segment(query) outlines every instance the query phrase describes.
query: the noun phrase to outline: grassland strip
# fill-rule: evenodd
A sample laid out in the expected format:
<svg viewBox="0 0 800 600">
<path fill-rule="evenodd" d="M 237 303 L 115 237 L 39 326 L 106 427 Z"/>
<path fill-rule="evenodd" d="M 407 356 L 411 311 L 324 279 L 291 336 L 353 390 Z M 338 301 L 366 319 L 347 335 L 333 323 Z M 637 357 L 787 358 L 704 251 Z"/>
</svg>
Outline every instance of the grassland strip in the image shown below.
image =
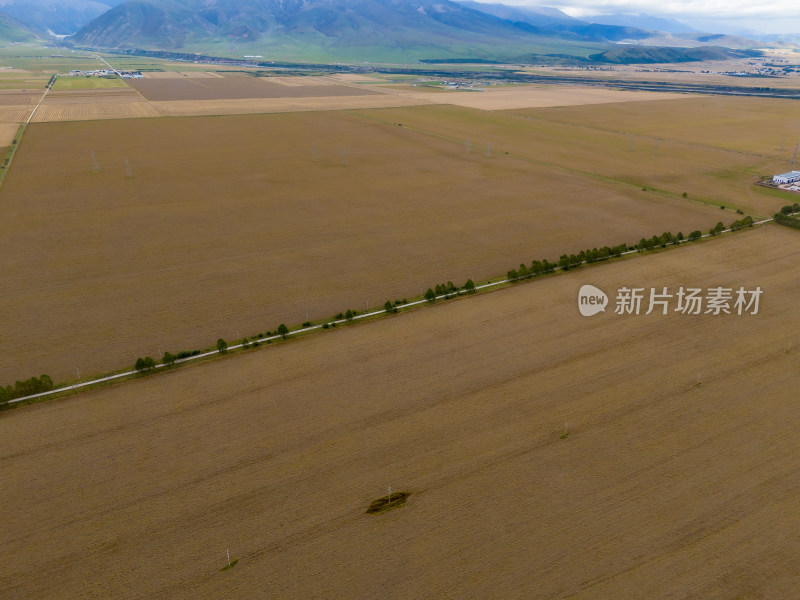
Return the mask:
<svg viewBox="0 0 800 600">
<path fill-rule="evenodd" d="M 326 330 L 332 326 L 347 324 L 354 321 L 387 316 L 389 312 L 384 308 L 353 315 L 351 318 L 339 318 L 315 324 L 304 325 L 300 328 L 259 338 L 245 338 L 237 344 L 226 346 L 224 352 L 247 349 L 251 347 L 286 339 L 290 336 L 295 338 L 305 334 Z M 57 394 L 69 392 L 142 375 L 142 372 L 135 370 L 127 370 L 87 381 L 59 387 L 43 392 L 9 400 L 0 406 L 8 407 L 23 402 L 29 402 Z M 393 306 L 393 313 L 442 300 L 450 299 L 456 296 L 465 296 L 482 291 L 487 291 L 509 284 L 520 283 L 522 279 L 512 280 L 505 276 L 496 280 L 489 280 L 486 284 L 474 285 L 474 292 L 462 290 L 451 293 L 436 295 L 431 299 L 424 298 Z M 193 361 L 217 356 L 221 354 L 220 349 L 204 350 L 194 355 L 176 359 L 172 364 L 158 363 L 147 371 L 154 371 Z M 555 265 L 551 273 L 560 272 L 605 261 L 584 261 L 567 269 Z M 713 233 L 702 234 L 699 239 L 714 237 L 724 233 L 735 233 L 735 230 L 729 228 Z M 768 218 L 753 222 L 752 226 L 760 226 L 773 222 L 775 218 Z M 633 249 L 621 253 L 620 258 L 635 254 L 641 254 L 643 250 Z M 672 245 L 677 245 L 695 241 L 690 239 L 682 239 Z"/>
</svg>

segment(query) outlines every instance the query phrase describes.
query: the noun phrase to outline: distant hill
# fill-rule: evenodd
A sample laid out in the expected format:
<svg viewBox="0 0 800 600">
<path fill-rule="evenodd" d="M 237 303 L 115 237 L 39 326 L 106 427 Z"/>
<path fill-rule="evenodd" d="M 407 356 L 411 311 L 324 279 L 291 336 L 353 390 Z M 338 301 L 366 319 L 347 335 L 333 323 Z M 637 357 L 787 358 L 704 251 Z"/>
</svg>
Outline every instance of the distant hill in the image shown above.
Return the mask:
<svg viewBox="0 0 800 600">
<path fill-rule="evenodd" d="M 586 60 L 637 56 L 635 52 L 613 50 L 612 44 L 675 46 L 725 45 L 697 33 L 673 34 L 614 24 L 588 23 L 551 8 L 524 8 L 467 1 L 436 0 L 127 0 L 92 20 L 69 39 L 72 44 L 84 47 L 151 50 L 223 56 L 262 55 L 267 60 L 310 62 L 411 62 L 435 60 L 529 62 L 539 60 Z M 670 52 L 640 51 L 644 62 L 656 61 L 658 56 L 677 57 L 677 61 L 697 60 L 673 47 Z M 67 0 L 81 3 L 91 0 Z"/>
<path fill-rule="evenodd" d="M 486 3 L 469 0 L 456 0 L 463 6 L 498 17 L 502 19 L 514 22 L 526 23 L 535 27 L 550 28 L 579 22 L 578 20 L 555 8 L 541 7 L 527 7 L 513 6 L 497 3 Z"/>
<path fill-rule="evenodd" d="M 583 20 L 597 24 L 612 25 L 628 27 L 632 27 L 654 31 L 658 31 L 676 34 L 692 33 L 697 31 L 691 27 L 675 19 L 668 19 L 645 14 L 610 14 L 587 17 Z"/>
<path fill-rule="evenodd" d="M 9 15 L 4 12 L 0 11 L 0 43 L 17 42 L 23 42 L 34 41 L 41 38 L 30 26 Z"/>
<path fill-rule="evenodd" d="M 622 64 L 639 64 L 672 63 L 726 60 L 736 58 L 743 58 L 761 55 L 759 51 L 740 50 L 718 47 L 673 48 L 624 45 L 616 47 L 600 54 L 591 56 L 592 60 L 602 62 Z"/>
<path fill-rule="evenodd" d="M 68 35 L 72 34 L 98 16 L 109 10 L 113 6 L 119 3 L 123 0 L 0 0 L 0 10 L 17 19 L 44 33 L 50 31 L 59 35 Z"/>
<path fill-rule="evenodd" d="M 538 33 L 567 39 L 603 42 L 609 41 L 614 42 L 625 40 L 646 40 L 655 34 L 639 27 L 599 24 L 573 18 L 559 10 L 551 8 L 513 7 L 501 4 L 480 3 L 468 0 L 460 3 L 473 9 L 505 19 L 516 23 L 529 25 Z"/>
<path fill-rule="evenodd" d="M 286 58 L 295 53 L 309 57 L 358 56 L 366 60 L 384 57 L 404 58 L 457 57 L 509 58 L 532 51 L 575 52 L 585 55 L 601 48 L 591 44 L 572 49 L 569 41 L 558 41 L 541 34 L 529 25 L 511 22 L 448 0 L 217 0 L 212 3 L 202 0 L 128 0 L 97 18 L 76 33 L 72 40 L 76 45 L 111 48 L 186 49 L 203 52 L 226 50 L 229 55 L 238 48 L 244 54 L 265 53 Z"/>
</svg>

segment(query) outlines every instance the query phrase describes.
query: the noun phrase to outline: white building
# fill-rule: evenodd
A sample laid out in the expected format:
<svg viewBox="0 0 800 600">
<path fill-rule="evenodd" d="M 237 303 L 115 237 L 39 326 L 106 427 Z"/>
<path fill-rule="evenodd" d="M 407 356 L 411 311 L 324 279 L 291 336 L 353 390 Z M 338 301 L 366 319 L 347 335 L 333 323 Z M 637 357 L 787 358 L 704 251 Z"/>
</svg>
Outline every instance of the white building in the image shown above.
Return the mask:
<svg viewBox="0 0 800 600">
<path fill-rule="evenodd" d="M 773 183 L 780 185 L 781 184 L 785 184 L 794 183 L 800 181 L 800 171 L 792 171 L 790 172 L 773 176 Z"/>
</svg>

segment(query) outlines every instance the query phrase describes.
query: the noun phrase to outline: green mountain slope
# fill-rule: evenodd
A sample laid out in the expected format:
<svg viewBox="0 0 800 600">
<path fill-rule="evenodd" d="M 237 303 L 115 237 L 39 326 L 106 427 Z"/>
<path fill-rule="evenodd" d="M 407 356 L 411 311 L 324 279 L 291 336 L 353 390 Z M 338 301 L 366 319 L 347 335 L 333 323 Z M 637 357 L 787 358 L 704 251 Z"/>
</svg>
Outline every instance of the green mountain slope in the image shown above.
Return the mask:
<svg viewBox="0 0 800 600">
<path fill-rule="evenodd" d="M 41 38 L 28 25 L 0 11 L 0 43 L 19 42 L 34 41 Z"/>
<path fill-rule="evenodd" d="M 197 0 L 129 0 L 94 20 L 71 38 L 76 45 L 109 48 L 137 48 L 194 51 L 227 55 L 260 54 L 278 59 L 413 60 L 424 58 L 464 58 L 475 57 L 505 59 L 532 53 L 573 53 L 584 57 L 605 49 L 602 44 L 556 39 L 533 32 L 531 28 L 468 8 L 449 0 L 217 0 L 213 3 Z"/>
</svg>

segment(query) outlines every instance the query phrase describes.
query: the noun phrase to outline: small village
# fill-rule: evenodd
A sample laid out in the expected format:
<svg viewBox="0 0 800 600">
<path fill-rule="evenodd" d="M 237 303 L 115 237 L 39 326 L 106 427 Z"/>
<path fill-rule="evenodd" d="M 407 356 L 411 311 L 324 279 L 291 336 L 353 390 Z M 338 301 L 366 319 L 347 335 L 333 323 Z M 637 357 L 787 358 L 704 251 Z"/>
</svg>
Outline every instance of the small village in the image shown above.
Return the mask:
<svg viewBox="0 0 800 600">
<path fill-rule="evenodd" d="M 120 77 L 124 79 L 141 79 L 145 77 L 138 71 L 120 71 L 108 69 L 101 69 L 88 71 L 78 70 L 70 70 L 68 75 L 72 77 L 100 77 L 111 78 Z"/>
</svg>

